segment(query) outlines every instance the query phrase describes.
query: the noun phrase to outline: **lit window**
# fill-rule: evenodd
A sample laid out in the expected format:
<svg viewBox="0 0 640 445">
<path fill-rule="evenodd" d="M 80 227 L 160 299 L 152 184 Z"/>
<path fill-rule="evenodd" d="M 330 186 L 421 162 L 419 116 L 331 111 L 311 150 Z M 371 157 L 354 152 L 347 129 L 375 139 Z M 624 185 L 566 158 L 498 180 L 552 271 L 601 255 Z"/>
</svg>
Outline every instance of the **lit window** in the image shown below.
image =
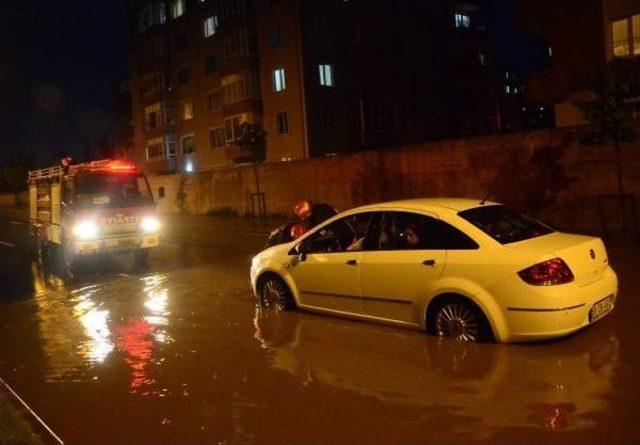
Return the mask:
<svg viewBox="0 0 640 445">
<path fill-rule="evenodd" d="M 326 64 L 322 64 L 318 66 L 319 68 L 319 73 L 320 85 L 327 86 L 334 86 L 333 72 L 332 65 Z"/>
<path fill-rule="evenodd" d="M 485 66 L 486 62 L 485 58 L 485 54 L 481 52 L 478 55 L 478 59 L 480 66 Z"/>
<path fill-rule="evenodd" d="M 286 76 L 285 71 L 282 67 L 273 71 L 273 85 L 274 91 L 278 92 L 282 91 L 286 89 Z"/>
<path fill-rule="evenodd" d="M 193 110 L 193 102 L 189 101 L 187 102 L 183 102 L 182 105 L 181 112 L 181 116 L 182 120 L 189 120 L 193 119 L 194 115 Z"/>
<path fill-rule="evenodd" d="M 213 129 L 209 131 L 210 147 L 211 149 L 216 148 L 224 147 L 226 143 L 225 138 L 225 127 L 218 127 Z"/>
<path fill-rule="evenodd" d="M 190 173 L 193 172 L 194 168 L 193 163 L 191 160 L 188 160 L 185 164 L 185 171 L 186 173 Z"/>
<path fill-rule="evenodd" d="M 218 17 L 216 14 L 215 16 L 211 16 L 206 19 L 205 20 L 203 24 L 204 37 L 207 38 L 212 36 L 215 34 L 218 27 Z"/>
<path fill-rule="evenodd" d="M 548 55 L 550 58 L 553 57 L 553 50 L 551 46 L 548 46 L 548 51 L 547 49 Z"/>
<path fill-rule="evenodd" d="M 195 136 L 192 134 L 188 135 L 184 135 L 180 140 L 181 149 L 183 154 L 187 154 L 192 153 L 195 151 Z"/>
<path fill-rule="evenodd" d="M 234 143 L 236 139 L 240 137 L 240 129 L 242 121 L 242 115 L 235 116 L 225 119 L 225 141 L 228 143 Z"/>
<path fill-rule="evenodd" d="M 635 14 L 637 15 L 632 16 L 632 34 L 633 36 L 632 40 L 633 48 L 633 55 L 640 55 L 640 14 Z"/>
<path fill-rule="evenodd" d="M 470 17 L 468 14 L 462 13 L 456 13 L 454 16 L 454 23 L 456 28 L 469 28 L 470 26 Z"/>
<path fill-rule="evenodd" d="M 506 94 L 510 94 L 511 93 L 511 89 L 509 85 L 507 85 L 506 84 L 505 89 Z"/>
<path fill-rule="evenodd" d="M 612 24 L 613 42 L 613 50 L 614 56 L 626 56 L 630 54 L 630 49 L 629 28 L 627 19 L 621 19 L 623 20 L 614 21 Z"/>
<path fill-rule="evenodd" d="M 183 15 L 185 11 L 185 1 L 183 0 L 173 0 L 171 3 L 171 16 L 174 20 L 175 19 Z"/>
<path fill-rule="evenodd" d="M 288 134 L 289 130 L 288 123 L 288 113 L 286 112 L 279 112 L 281 113 L 276 113 L 276 128 L 277 134 Z"/>
</svg>

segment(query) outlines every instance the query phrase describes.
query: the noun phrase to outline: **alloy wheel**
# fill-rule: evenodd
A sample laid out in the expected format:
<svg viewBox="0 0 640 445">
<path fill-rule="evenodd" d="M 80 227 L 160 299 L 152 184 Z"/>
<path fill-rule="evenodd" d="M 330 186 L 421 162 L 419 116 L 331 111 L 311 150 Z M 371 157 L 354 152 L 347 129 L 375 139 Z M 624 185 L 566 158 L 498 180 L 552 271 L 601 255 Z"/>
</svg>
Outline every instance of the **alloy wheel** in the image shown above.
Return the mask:
<svg viewBox="0 0 640 445">
<path fill-rule="evenodd" d="M 262 296 L 261 300 L 262 304 L 265 308 L 272 308 L 279 311 L 287 308 L 288 301 L 287 290 L 281 282 L 275 279 L 268 279 L 262 287 Z"/>
<path fill-rule="evenodd" d="M 467 305 L 456 303 L 448 303 L 441 306 L 437 313 L 435 323 L 435 329 L 438 336 L 448 337 L 463 341 L 469 341 L 474 342 L 479 340 L 480 326 L 478 317 L 474 310 Z"/>
</svg>

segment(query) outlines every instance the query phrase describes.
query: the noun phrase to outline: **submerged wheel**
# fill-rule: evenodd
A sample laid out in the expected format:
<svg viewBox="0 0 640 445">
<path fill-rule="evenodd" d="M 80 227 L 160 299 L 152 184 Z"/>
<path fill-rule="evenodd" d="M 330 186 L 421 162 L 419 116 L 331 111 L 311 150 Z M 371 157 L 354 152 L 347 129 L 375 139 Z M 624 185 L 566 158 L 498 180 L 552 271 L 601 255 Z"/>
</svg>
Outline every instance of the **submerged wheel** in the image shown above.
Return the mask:
<svg viewBox="0 0 640 445">
<path fill-rule="evenodd" d="M 486 318 L 479 308 L 474 304 L 463 299 L 451 298 L 438 303 L 431 313 L 430 320 L 430 332 L 436 336 L 452 338 L 461 341 L 478 342 L 491 340 L 491 330 Z"/>
<path fill-rule="evenodd" d="M 278 311 L 283 310 L 291 310 L 295 308 L 295 303 L 290 291 L 285 283 L 281 279 L 274 276 L 270 276 L 262 281 L 259 294 L 261 307 L 273 309 Z"/>
</svg>

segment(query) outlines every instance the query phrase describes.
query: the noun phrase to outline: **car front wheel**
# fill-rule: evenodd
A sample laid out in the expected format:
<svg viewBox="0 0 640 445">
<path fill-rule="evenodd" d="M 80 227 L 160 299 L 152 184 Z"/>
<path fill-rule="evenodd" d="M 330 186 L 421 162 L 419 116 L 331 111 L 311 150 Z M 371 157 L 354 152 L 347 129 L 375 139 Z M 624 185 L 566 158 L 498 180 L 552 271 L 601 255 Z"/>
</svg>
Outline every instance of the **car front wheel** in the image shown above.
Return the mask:
<svg viewBox="0 0 640 445">
<path fill-rule="evenodd" d="M 287 286 L 281 279 L 274 277 L 269 277 L 264 280 L 260 289 L 260 302 L 263 307 L 278 310 L 290 310 L 295 308 L 295 303 Z"/>
</svg>

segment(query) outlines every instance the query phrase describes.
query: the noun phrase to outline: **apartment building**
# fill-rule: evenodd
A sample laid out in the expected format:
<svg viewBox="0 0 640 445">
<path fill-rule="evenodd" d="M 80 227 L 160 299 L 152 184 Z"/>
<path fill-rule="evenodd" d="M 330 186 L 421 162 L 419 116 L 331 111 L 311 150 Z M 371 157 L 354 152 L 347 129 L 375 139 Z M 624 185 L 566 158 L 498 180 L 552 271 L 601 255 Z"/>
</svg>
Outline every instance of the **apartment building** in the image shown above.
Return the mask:
<svg viewBox="0 0 640 445">
<path fill-rule="evenodd" d="M 604 67 L 613 57 L 640 57 L 640 3 L 636 0 L 524 0 L 521 4 L 518 13 L 519 24 L 522 29 L 547 42 L 552 62 L 548 68 L 525 79 L 524 88 L 526 101 L 530 109 L 553 109 L 555 124 L 560 127 L 577 125 L 585 122 L 573 101 L 586 96 L 586 83 L 590 74 L 595 69 Z"/>
<path fill-rule="evenodd" d="M 130 13 L 132 74 L 131 83 L 137 160 L 150 172 L 198 171 L 232 164 L 240 152 L 233 142 L 242 122 L 260 123 L 267 133 L 266 162 L 279 162 L 454 137 L 498 132 L 500 117 L 492 48 L 489 42 L 488 0 L 168 0 L 132 0 Z"/>
</svg>

